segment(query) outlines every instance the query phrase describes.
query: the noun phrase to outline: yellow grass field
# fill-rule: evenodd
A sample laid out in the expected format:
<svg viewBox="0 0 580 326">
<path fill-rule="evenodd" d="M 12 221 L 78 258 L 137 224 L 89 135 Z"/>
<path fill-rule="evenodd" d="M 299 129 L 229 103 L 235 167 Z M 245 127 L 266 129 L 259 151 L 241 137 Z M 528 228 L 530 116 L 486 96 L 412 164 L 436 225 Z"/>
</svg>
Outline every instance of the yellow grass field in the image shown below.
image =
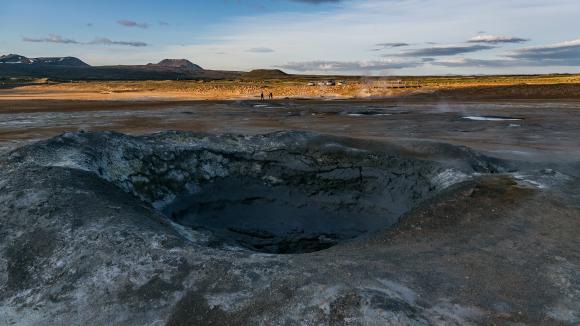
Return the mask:
<svg viewBox="0 0 580 326">
<path fill-rule="evenodd" d="M 509 98 L 576 98 L 580 96 L 580 75 L 538 75 L 536 76 L 486 76 L 468 77 L 464 76 L 442 77 L 354 77 L 291 76 L 283 79 L 259 80 L 178 81 L 98 81 L 59 83 L 48 82 L 44 80 L 29 82 L 21 85 L 15 84 L 0 91 L 0 100 L 37 99 L 61 99 L 94 100 L 160 99 L 183 100 L 208 99 L 241 99 L 258 98 L 262 91 L 267 96 L 271 91 L 275 98 L 356 98 L 410 96 L 432 96 L 484 98 L 492 97 Z M 331 86 L 322 85 L 327 80 L 342 81 Z"/>
</svg>

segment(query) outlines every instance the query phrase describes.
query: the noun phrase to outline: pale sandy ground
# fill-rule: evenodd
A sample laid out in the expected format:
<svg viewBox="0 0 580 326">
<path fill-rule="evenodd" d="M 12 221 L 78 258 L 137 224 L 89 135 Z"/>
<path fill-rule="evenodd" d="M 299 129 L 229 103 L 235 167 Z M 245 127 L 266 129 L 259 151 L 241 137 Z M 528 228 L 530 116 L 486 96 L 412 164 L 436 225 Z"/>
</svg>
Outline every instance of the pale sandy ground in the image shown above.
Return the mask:
<svg viewBox="0 0 580 326">
<path fill-rule="evenodd" d="M 270 91 L 277 99 L 282 98 L 363 98 L 375 96 L 387 97 L 403 95 L 415 92 L 429 92 L 433 89 L 387 89 L 374 87 L 370 85 L 358 83 L 353 83 L 342 86 L 308 86 L 296 83 L 290 84 L 279 83 L 267 84 L 254 83 L 242 84 L 227 83 L 223 84 L 215 83 L 185 82 L 100 82 L 56 84 L 23 86 L 11 89 L 0 89 L 0 100 L 99 100 L 103 101 L 116 100 L 131 101 L 163 100 L 248 99 L 258 99 L 262 90 L 267 98 Z"/>
<path fill-rule="evenodd" d="M 266 89 L 262 83 L 146 82 L 93 82 L 27 86 L 0 90 L 0 152 L 4 152 L 35 140 L 49 138 L 68 131 L 117 131 L 132 134 L 143 134 L 167 130 L 180 130 L 219 133 L 227 132 L 253 134 L 284 130 L 302 130 L 347 136 L 389 140 L 394 138 L 431 139 L 460 144 L 506 155 L 557 154 L 565 158 L 580 155 L 580 84 L 522 85 L 500 88 L 455 88 L 451 87 L 389 90 L 370 87 L 363 83 L 331 87 L 311 87 L 295 83 L 270 83 Z M 480 115 L 518 117 L 520 121 L 464 121 L 461 117 Z M 276 100 L 261 102 L 257 97 L 261 90 L 273 91 Z M 356 112 L 377 111 L 383 115 L 356 116 Z"/>
<path fill-rule="evenodd" d="M 389 88 L 382 82 L 349 81 L 345 85 L 327 86 L 307 86 L 306 82 L 290 81 L 252 81 L 246 82 L 224 81 L 203 82 L 189 81 L 143 81 L 111 82 L 83 82 L 29 85 L 12 88 L 0 88 L 0 101 L 51 100 L 106 101 L 174 101 L 258 99 L 261 92 L 267 97 L 271 91 L 276 99 L 357 99 L 403 97 L 440 98 L 450 98 L 466 100 L 495 99 L 580 99 L 580 82 L 559 79 L 554 82 L 539 80 L 528 83 L 520 83 L 516 81 L 480 82 L 461 81 L 453 83 L 427 83 L 418 88 Z"/>
</svg>

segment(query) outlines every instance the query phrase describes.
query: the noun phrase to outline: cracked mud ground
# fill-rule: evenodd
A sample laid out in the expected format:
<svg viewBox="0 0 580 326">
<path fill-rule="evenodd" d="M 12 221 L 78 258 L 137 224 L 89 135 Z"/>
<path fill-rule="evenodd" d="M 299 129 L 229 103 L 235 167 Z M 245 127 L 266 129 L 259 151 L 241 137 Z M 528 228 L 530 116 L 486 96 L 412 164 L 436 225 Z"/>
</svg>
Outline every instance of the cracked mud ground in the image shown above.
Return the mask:
<svg viewBox="0 0 580 326">
<path fill-rule="evenodd" d="M 233 131 L 256 136 L 168 132 L 144 136 L 129 136 L 112 132 L 69 133 L 21 148 L 2 156 L 0 177 L 0 323 L 10 325 L 313 325 L 574 325 L 580 323 L 580 229 L 579 166 L 573 124 L 579 121 L 574 104 L 539 111 L 540 104 L 504 104 L 488 109 L 479 104 L 449 105 L 431 113 L 424 103 L 415 111 L 402 105 L 380 116 L 366 113 L 378 103 L 366 103 L 362 116 L 349 116 L 359 103 L 312 103 L 321 110 L 289 118 L 303 120 L 303 127 L 325 132 L 342 122 L 344 137 L 301 131 L 261 133 L 277 126 L 264 127 L 265 121 L 280 113 L 264 112 L 263 119 Z M 522 121 L 463 122 L 461 116 L 521 117 Z M 203 119 L 224 119 L 225 109 Z M 402 125 L 399 119 L 419 121 L 414 125 Z M 452 142 L 447 140 L 454 131 L 459 136 Z M 568 115 L 554 114 L 559 109 Z"/>
</svg>

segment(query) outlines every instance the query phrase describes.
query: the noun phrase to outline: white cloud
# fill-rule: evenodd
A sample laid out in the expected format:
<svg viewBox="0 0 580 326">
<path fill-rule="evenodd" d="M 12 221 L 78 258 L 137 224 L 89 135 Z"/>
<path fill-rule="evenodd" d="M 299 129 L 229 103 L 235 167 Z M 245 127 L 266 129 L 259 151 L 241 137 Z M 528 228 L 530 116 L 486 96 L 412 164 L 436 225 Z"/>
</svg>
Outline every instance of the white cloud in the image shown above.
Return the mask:
<svg viewBox="0 0 580 326">
<path fill-rule="evenodd" d="M 459 57 L 461 58 L 452 58 L 444 60 L 437 60 L 432 63 L 433 65 L 447 67 L 484 67 L 488 68 L 507 67 L 557 67 L 561 66 L 570 67 L 580 67 L 580 39 L 562 42 L 549 45 L 530 47 L 517 49 L 508 53 L 503 57 L 492 59 L 478 59 Z"/>
<path fill-rule="evenodd" d="M 329 68 L 356 73 L 387 73 L 393 69 L 399 74 L 466 73 L 498 72 L 507 73 L 519 71 L 517 65 L 506 65 L 521 61 L 531 61 L 530 57 L 548 49 L 541 49 L 510 52 L 507 58 L 503 46 L 523 36 L 534 36 L 529 44 L 534 48 L 560 40 L 578 38 L 578 31 L 568 26 L 575 26 L 580 15 L 580 3 L 576 0 L 496 0 L 480 1 L 446 0 L 358 0 L 341 2 L 340 6 L 307 6 L 314 9 L 310 12 L 283 12 L 259 11 L 248 16 L 234 18 L 204 27 L 204 32 L 188 44 L 181 40 L 171 44 L 143 47 L 100 47 L 94 51 L 78 51 L 83 58 L 90 56 L 92 64 L 134 64 L 160 61 L 165 58 L 186 58 L 209 69 L 248 70 L 258 68 L 272 68 L 294 64 L 295 71 L 308 67 L 326 72 Z M 406 47 L 383 46 L 379 52 L 368 50 L 387 41 L 410 45 Z M 552 50 L 552 56 L 575 53 L 573 48 Z M 425 60 L 425 57 L 435 56 L 433 49 L 446 56 L 446 60 Z M 471 42 L 458 45 L 425 47 L 425 43 L 451 44 L 467 40 Z M 564 60 L 542 60 L 544 66 L 551 63 L 560 67 Z M 164 44 L 165 38 L 145 39 L 152 44 Z M 417 57 L 396 57 L 401 53 L 413 54 Z M 485 30 L 485 34 L 472 38 L 475 32 Z M 540 72 L 545 70 L 535 69 L 527 72 Z M 261 51 L 256 50 L 262 45 L 267 46 Z M 256 53 L 272 53 L 263 56 Z M 149 28 L 151 34 L 157 29 Z M 322 61 L 331 65 L 320 65 Z M 188 31 L 180 31 L 182 36 Z M 267 50 L 275 49 L 274 53 Z"/>
<path fill-rule="evenodd" d="M 288 69 L 294 71 L 313 73 L 358 73 L 389 72 L 390 70 L 415 67 L 421 66 L 423 62 L 415 61 L 380 60 L 374 60 L 370 61 L 318 61 L 292 62 L 279 66 L 279 68 Z"/>
<path fill-rule="evenodd" d="M 530 40 L 518 37 L 508 36 L 490 35 L 489 34 L 485 35 L 479 35 L 472 38 L 467 42 L 474 43 L 488 43 L 492 44 L 507 43 L 521 43 L 529 41 Z"/>
<path fill-rule="evenodd" d="M 122 26 L 132 28 L 132 27 L 143 28 L 143 29 L 148 28 L 149 25 L 146 23 L 141 23 L 129 20 L 123 19 L 125 20 L 121 20 L 117 21 L 118 24 Z"/>
<path fill-rule="evenodd" d="M 413 57 L 421 57 L 444 56 L 451 56 L 460 54 L 476 52 L 486 50 L 494 49 L 495 47 L 492 46 L 475 44 L 476 45 L 469 44 L 467 45 L 439 45 L 427 48 L 422 48 L 410 50 L 398 54 L 398 56 Z"/>
<path fill-rule="evenodd" d="M 266 47 L 255 47 L 247 50 L 247 52 L 256 53 L 270 53 L 275 52 L 274 50 Z"/>
<path fill-rule="evenodd" d="M 102 38 L 104 37 L 96 38 L 90 42 L 81 42 L 71 39 L 65 38 L 59 35 L 51 34 L 47 37 L 43 38 L 37 38 L 23 37 L 22 40 L 24 42 L 39 43 L 50 43 L 63 44 L 86 45 L 117 45 L 135 47 L 144 47 L 149 45 L 145 42 L 135 41 L 115 41 L 108 38 Z"/>
<path fill-rule="evenodd" d="M 565 34 L 565 22 L 575 22 L 580 12 L 580 5 L 574 0 L 553 0 L 548 7 L 544 0 L 515 0 L 508 2 L 500 0 L 491 0 L 484 2 L 468 2 L 460 0 L 448 0 L 443 3 L 437 0 L 409 0 L 403 1 L 369 0 L 365 1 L 346 1 L 340 6 L 326 12 L 261 14 L 238 18 L 223 24 L 209 27 L 206 44 L 198 44 L 181 47 L 176 46 L 168 47 L 157 53 L 172 52 L 171 57 L 183 56 L 215 69 L 244 69 L 284 67 L 289 70 L 302 71 L 306 68 L 327 71 L 321 62 L 329 62 L 340 71 L 345 71 L 347 67 L 353 71 L 361 71 L 359 63 L 380 61 L 381 52 L 373 52 L 368 49 L 391 39 L 411 45 L 403 54 L 421 57 L 461 55 L 471 53 L 482 58 L 472 60 L 497 60 L 504 52 L 499 45 L 516 42 L 523 38 L 501 35 L 533 35 L 536 42 L 546 42 L 555 35 Z M 417 73 L 426 74 L 437 71 L 442 66 L 403 64 L 396 73 Z M 413 44 L 458 42 L 470 39 L 474 32 L 498 30 L 501 34 L 487 34 L 472 38 L 472 44 L 442 45 L 425 48 L 414 48 Z M 274 56 L 257 56 L 248 51 L 248 44 L 267 44 L 269 49 L 277 49 Z M 392 47 L 385 47 L 385 58 L 394 57 L 402 52 Z M 367 71 L 385 71 L 381 65 L 369 65 Z M 226 53 L 215 57 L 215 52 Z M 493 67 L 490 65 L 478 65 L 478 67 Z M 544 31 L 551 31 L 550 36 Z M 460 73 L 461 69 L 452 71 Z"/>
<path fill-rule="evenodd" d="M 512 53 L 508 54 L 508 57 L 526 62 L 533 62 L 540 65 L 569 66 L 580 66 L 580 39 L 567 41 L 549 45 L 530 47 L 514 50 Z"/>
<path fill-rule="evenodd" d="M 81 43 L 77 41 L 72 39 L 63 38 L 62 36 L 54 34 L 49 34 L 49 36 L 44 38 L 36 38 L 24 37 L 23 36 L 22 41 L 26 42 L 37 43 L 50 43 L 69 44 L 79 44 Z"/>
</svg>

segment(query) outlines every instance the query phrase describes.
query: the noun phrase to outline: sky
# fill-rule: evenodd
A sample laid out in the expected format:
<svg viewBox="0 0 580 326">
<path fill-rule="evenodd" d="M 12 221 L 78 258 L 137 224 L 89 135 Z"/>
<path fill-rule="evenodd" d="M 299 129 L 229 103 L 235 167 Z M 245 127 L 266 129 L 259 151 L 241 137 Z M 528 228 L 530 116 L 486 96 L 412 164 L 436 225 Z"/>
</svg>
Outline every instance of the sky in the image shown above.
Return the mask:
<svg viewBox="0 0 580 326">
<path fill-rule="evenodd" d="M 28 57 L 75 56 L 92 65 L 143 64 L 169 58 L 185 58 L 207 69 L 246 71 L 259 68 L 274 68 L 293 73 L 380 75 L 514 74 L 551 73 L 580 73 L 580 0 L 282 0 L 170 0 L 158 1 L 106 0 L 94 1 L 72 0 L 0 0 L 0 54 L 17 53 Z"/>
</svg>

